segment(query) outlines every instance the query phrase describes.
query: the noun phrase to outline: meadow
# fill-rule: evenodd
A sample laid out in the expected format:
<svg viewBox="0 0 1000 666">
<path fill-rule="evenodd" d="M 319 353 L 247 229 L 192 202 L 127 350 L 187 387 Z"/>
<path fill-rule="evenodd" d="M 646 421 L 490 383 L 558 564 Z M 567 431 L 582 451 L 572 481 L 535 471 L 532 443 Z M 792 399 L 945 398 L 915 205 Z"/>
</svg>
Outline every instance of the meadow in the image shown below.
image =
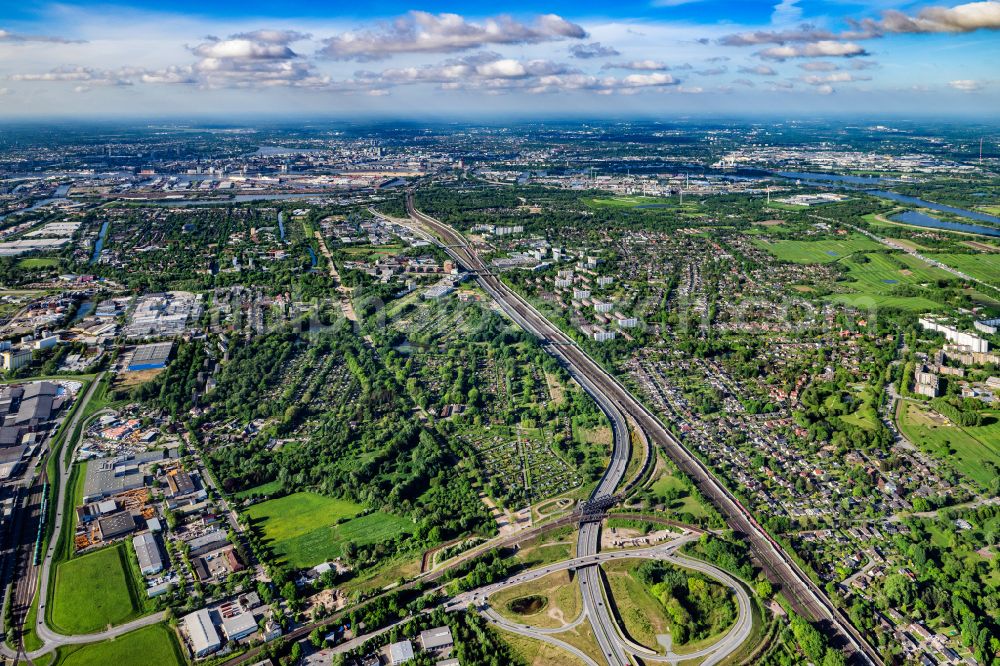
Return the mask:
<svg viewBox="0 0 1000 666">
<path fill-rule="evenodd" d="M 921 296 L 898 296 L 891 294 L 896 287 L 918 285 L 952 277 L 949 273 L 908 254 L 900 252 L 888 253 L 870 252 L 845 258 L 840 263 L 848 272 L 848 278 L 854 281 L 839 284 L 850 290 L 851 294 L 839 294 L 832 296 L 832 300 L 856 307 L 893 307 L 914 311 L 936 310 L 943 307 L 934 301 Z"/>
<path fill-rule="evenodd" d="M 307 568 L 342 556 L 345 544 L 352 542 L 357 545 L 366 545 L 390 539 L 401 533 L 410 533 L 413 528 L 412 522 L 405 518 L 379 512 L 359 516 L 364 510 L 364 506 L 345 500 L 340 500 L 309 492 L 300 492 L 251 506 L 246 512 L 253 521 L 262 523 L 263 535 L 276 556 L 294 568 Z"/>
<path fill-rule="evenodd" d="M 137 616 L 142 608 L 135 598 L 135 583 L 131 579 L 131 569 L 126 560 L 128 556 L 125 543 L 121 543 L 59 563 L 56 570 L 52 599 L 49 605 L 49 622 L 53 630 L 67 634 L 80 634 L 103 630 L 106 626 L 120 624 Z"/>
<path fill-rule="evenodd" d="M 637 195 L 630 196 L 598 197 L 590 198 L 585 200 L 587 204 L 593 207 L 606 207 L 633 208 L 643 206 L 669 206 L 674 207 L 676 204 L 673 199 L 647 196 Z"/>
<path fill-rule="evenodd" d="M 950 461 L 960 473 L 985 486 L 989 485 L 994 476 L 992 470 L 986 466 L 987 462 L 1000 466 L 1000 410 L 986 411 L 990 423 L 983 426 L 964 428 L 953 425 L 950 421 L 923 407 L 911 402 L 902 402 L 897 411 L 897 422 L 903 434 L 916 445 L 943 459 Z"/>
<path fill-rule="evenodd" d="M 845 239 L 811 240 L 807 241 L 793 240 L 757 241 L 758 246 L 774 255 L 778 259 L 795 263 L 807 264 L 812 263 L 828 263 L 837 261 L 857 252 L 877 250 L 883 246 L 859 234 Z"/>
<path fill-rule="evenodd" d="M 1000 254 L 962 254 L 941 253 L 930 256 L 935 260 L 959 270 L 971 277 L 993 284 L 1000 284 Z"/>
<path fill-rule="evenodd" d="M 105 666 L 110 663 L 125 666 L 141 663 L 162 666 L 182 666 L 185 662 L 181 655 L 180 649 L 173 631 L 163 623 L 142 628 L 111 640 L 79 646 L 67 646 L 59 649 L 56 666 Z"/>
</svg>

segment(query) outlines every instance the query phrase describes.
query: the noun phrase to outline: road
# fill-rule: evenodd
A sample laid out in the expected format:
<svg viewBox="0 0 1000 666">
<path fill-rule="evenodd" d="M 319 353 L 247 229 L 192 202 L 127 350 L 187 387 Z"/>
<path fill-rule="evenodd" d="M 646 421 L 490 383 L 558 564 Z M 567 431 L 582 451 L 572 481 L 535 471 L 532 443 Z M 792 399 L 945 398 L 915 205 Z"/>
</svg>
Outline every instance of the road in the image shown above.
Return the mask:
<svg viewBox="0 0 1000 666">
<path fill-rule="evenodd" d="M 797 612 L 820 625 L 832 639 L 834 645 L 866 663 L 883 664 L 878 651 L 864 639 L 842 612 L 835 608 L 825 594 L 784 550 L 759 524 L 751 514 L 699 459 L 692 454 L 659 420 L 615 378 L 607 372 L 556 326 L 548 321 L 527 301 L 492 274 L 463 236 L 450 227 L 416 210 L 411 193 L 407 198 L 407 209 L 413 224 L 430 231 L 431 236 L 456 262 L 475 274 L 478 282 L 514 320 L 541 338 L 545 347 L 565 364 L 574 376 L 585 378 L 584 388 L 593 387 L 601 397 L 597 403 L 610 403 L 630 417 L 652 441 L 659 445 L 678 467 L 717 508 L 729 527 L 746 538 L 752 551 L 772 582 L 776 583 Z"/>
<path fill-rule="evenodd" d="M 63 645 L 82 644 L 100 641 L 119 636 L 135 629 L 157 623 L 163 620 L 167 614 L 161 612 L 93 634 L 66 636 L 57 633 L 48 628 L 45 622 L 45 607 L 51 575 L 51 569 L 58 539 L 63 527 L 64 517 L 64 507 L 73 455 L 67 453 L 66 447 L 75 450 L 80 440 L 72 441 L 68 440 L 84 417 L 86 405 L 92 397 L 104 376 L 102 372 L 92 381 L 83 395 L 71 419 L 65 426 L 66 439 L 62 448 L 49 454 L 58 456 L 56 460 L 59 470 L 58 488 L 52 532 L 45 555 L 37 574 L 40 583 L 38 587 L 38 612 L 36 617 L 35 632 L 44 643 L 43 647 L 27 654 L 28 659 L 34 659 Z M 4 644 L 0 648 L 0 655 L 12 659 L 16 658 L 18 652 Z M 26 600 L 29 607 L 31 602 L 30 598 Z"/>
<path fill-rule="evenodd" d="M 704 664 L 711 666 L 737 651 L 750 635 L 753 626 L 750 597 L 743 585 L 722 570 L 708 563 L 677 554 L 680 549 L 700 536 L 697 532 L 688 531 L 670 541 L 647 548 L 607 551 L 550 564 L 516 575 L 506 580 L 458 595 L 448 602 L 446 608 L 450 611 L 472 607 L 481 612 L 488 621 L 508 631 L 539 640 L 568 651 L 590 665 L 594 660 L 557 638 L 558 634 L 572 629 L 589 618 L 596 634 L 595 614 L 586 604 L 578 617 L 561 627 L 546 629 L 517 623 L 503 617 L 488 605 L 487 601 L 490 596 L 509 587 L 535 581 L 554 572 L 574 569 L 580 577 L 586 572 L 598 573 L 596 583 L 587 582 L 584 599 L 592 584 L 598 615 L 610 614 L 610 609 L 606 607 L 599 569 L 600 563 L 622 559 L 649 559 L 667 561 L 678 566 L 698 571 L 721 582 L 731 589 L 737 602 L 738 613 L 736 621 L 723 637 L 711 645 L 688 653 L 678 654 L 669 649 L 662 655 L 635 643 L 622 635 L 616 624 L 612 624 L 610 642 L 612 653 L 604 652 L 607 661 L 620 658 L 624 664 L 632 664 L 631 657 L 635 656 L 646 662 L 676 663 L 688 659 L 705 659 Z"/>
</svg>

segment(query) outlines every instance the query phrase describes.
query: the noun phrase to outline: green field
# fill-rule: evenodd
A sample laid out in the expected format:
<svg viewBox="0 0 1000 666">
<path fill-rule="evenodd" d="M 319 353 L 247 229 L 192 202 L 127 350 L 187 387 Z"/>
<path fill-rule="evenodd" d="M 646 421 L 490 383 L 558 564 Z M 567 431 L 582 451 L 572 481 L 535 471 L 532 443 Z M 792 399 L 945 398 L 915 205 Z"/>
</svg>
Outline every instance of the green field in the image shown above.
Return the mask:
<svg viewBox="0 0 1000 666">
<path fill-rule="evenodd" d="M 253 522 L 263 522 L 263 534 L 273 552 L 291 566 L 297 568 L 308 568 L 342 555 L 344 545 L 349 541 L 359 545 L 375 543 L 389 539 L 403 532 L 411 532 L 414 524 L 408 519 L 379 512 L 357 517 L 365 509 L 361 505 L 308 492 L 299 492 L 279 499 L 271 500 L 250 507 L 247 512 Z"/>
<path fill-rule="evenodd" d="M 110 663 L 119 666 L 144 666 L 148 664 L 159 666 L 182 666 L 185 662 L 182 656 L 173 631 L 164 624 L 156 624 L 126 634 L 116 639 L 80 646 L 69 646 L 60 649 L 55 664 L 59 666 L 105 666 Z"/>
<path fill-rule="evenodd" d="M 797 240 L 755 241 L 758 246 L 766 250 L 781 260 L 797 263 L 828 263 L 839 260 L 856 252 L 878 250 L 883 246 L 858 234 L 846 239 L 801 241 Z"/>
<path fill-rule="evenodd" d="M 897 411 L 897 421 L 901 431 L 910 441 L 935 455 L 952 463 L 959 472 L 987 487 L 993 479 L 993 472 L 984 463 L 989 462 L 1000 466 L 1000 410 L 985 411 L 990 422 L 983 426 L 964 428 L 953 425 L 950 421 L 915 403 L 902 402 Z"/>
<path fill-rule="evenodd" d="M 1000 254 L 996 253 L 990 254 L 986 253 L 978 254 L 961 254 L 942 253 L 932 255 L 932 258 L 959 270 L 972 277 L 989 283 L 1000 284 Z"/>
<path fill-rule="evenodd" d="M 585 199 L 585 202 L 592 207 L 606 207 L 633 208 L 641 206 L 668 206 L 675 207 L 676 203 L 672 199 L 637 195 L 631 196 L 620 196 L 600 198 L 593 198 Z"/>
<path fill-rule="evenodd" d="M 244 499 L 253 495 L 267 495 L 275 492 L 281 489 L 281 482 L 276 480 L 234 493 L 234 497 L 237 499 Z"/>
<path fill-rule="evenodd" d="M 24 269 L 47 268 L 55 267 L 60 264 L 60 260 L 57 258 L 27 258 L 21 260 L 18 264 L 19 267 Z"/>
<path fill-rule="evenodd" d="M 677 514 L 688 513 L 697 519 L 708 518 L 708 513 L 705 508 L 690 492 L 688 488 L 681 479 L 671 473 L 665 473 L 660 476 L 649 486 L 653 493 L 659 497 L 669 490 L 674 490 L 680 493 L 680 498 L 671 504 L 670 509 Z"/>
<path fill-rule="evenodd" d="M 919 285 L 941 279 L 949 279 L 953 277 L 944 270 L 934 267 L 919 259 L 903 252 L 883 253 L 867 252 L 843 259 L 840 264 L 848 270 L 848 277 L 854 281 L 838 284 L 851 290 L 851 294 L 839 294 L 831 296 L 832 300 L 856 307 L 893 307 L 914 311 L 939 310 L 941 305 L 927 298 L 916 296 L 896 296 L 891 293 L 898 287 Z"/>
<path fill-rule="evenodd" d="M 84 634 L 102 630 L 109 625 L 117 625 L 132 619 L 140 614 L 141 604 L 136 597 L 136 587 L 131 578 L 131 568 L 128 563 L 126 545 L 122 543 L 57 564 L 52 595 L 48 608 L 50 627 L 58 632 L 66 634 Z"/>
</svg>

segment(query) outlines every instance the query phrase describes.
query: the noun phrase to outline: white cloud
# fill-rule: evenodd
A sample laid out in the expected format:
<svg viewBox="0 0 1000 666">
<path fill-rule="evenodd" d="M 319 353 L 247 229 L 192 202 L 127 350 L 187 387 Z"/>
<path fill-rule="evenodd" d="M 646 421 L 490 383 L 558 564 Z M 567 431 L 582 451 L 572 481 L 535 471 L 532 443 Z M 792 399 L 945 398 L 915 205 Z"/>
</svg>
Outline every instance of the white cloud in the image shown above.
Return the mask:
<svg viewBox="0 0 1000 666">
<path fill-rule="evenodd" d="M 286 59 L 298 57 L 287 45 L 259 42 L 248 39 L 234 39 L 220 40 L 203 43 L 191 48 L 193 53 L 204 58 L 215 58 L 222 59 L 235 58 L 264 60 L 269 59 Z"/>
<path fill-rule="evenodd" d="M 85 82 L 90 85 L 107 86 L 129 86 L 133 84 L 133 79 L 142 72 L 132 68 L 121 68 L 117 70 L 102 70 L 80 66 L 62 66 L 44 73 L 13 74 L 9 77 L 11 81 L 30 82 Z"/>
<path fill-rule="evenodd" d="M 834 71 L 840 68 L 838 65 L 834 63 L 826 61 L 812 61 L 810 62 L 800 63 L 798 67 L 807 71 Z"/>
<path fill-rule="evenodd" d="M 822 95 L 829 95 L 834 93 L 835 91 L 831 85 L 826 84 L 820 86 L 816 88 L 816 92 Z"/>
<path fill-rule="evenodd" d="M 778 74 L 774 69 L 766 65 L 756 65 L 758 66 L 746 67 L 741 67 L 737 70 L 741 73 L 763 76 L 774 76 Z"/>
<path fill-rule="evenodd" d="M 604 45 L 599 42 L 594 42 L 586 44 L 577 44 L 570 47 L 570 52 L 573 57 L 584 59 L 589 59 L 601 57 L 612 57 L 620 55 L 619 51 L 612 47 Z"/>
<path fill-rule="evenodd" d="M 436 14 L 419 11 L 413 11 L 373 30 L 343 33 L 325 40 L 321 53 L 333 59 L 368 61 L 382 59 L 400 53 L 445 53 L 472 49 L 490 45 L 513 44 L 529 44 L 564 39 L 582 39 L 588 35 L 583 28 L 554 14 L 540 15 L 529 25 L 505 15 L 488 18 L 479 23 L 472 22 L 457 14 L 448 13 Z"/>
<path fill-rule="evenodd" d="M 981 91 L 984 87 L 983 82 L 967 79 L 963 79 L 961 80 L 953 80 L 948 83 L 949 86 L 954 89 L 961 92 L 976 92 Z"/>
<path fill-rule="evenodd" d="M 870 77 L 854 75 L 848 72 L 837 72 L 825 76 L 813 75 L 803 76 L 801 80 L 810 85 L 817 86 L 821 86 L 832 83 L 846 83 L 860 81 L 869 81 Z"/>
<path fill-rule="evenodd" d="M 869 39 L 881 35 L 871 30 L 861 30 L 836 33 L 827 30 L 819 29 L 812 25 L 804 24 L 795 29 L 775 30 L 761 30 L 729 34 L 719 38 L 718 43 L 725 46 L 747 46 L 769 44 L 785 45 L 791 43 L 804 43 L 826 41 L 838 41 L 862 39 Z"/>
<path fill-rule="evenodd" d="M 638 60 L 622 63 L 608 63 L 602 66 L 602 69 L 622 69 L 638 71 L 666 71 L 672 69 L 667 64 L 660 61 L 649 59 L 644 60 Z"/>
<path fill-rule="evenodd" d="M 923 8 L 914 17 L 897 10 L 888 10 L 883 12 L 881 21 L 861 20 L 860 25 L 867 29 L 893 33 L 965 33 L 983 29 L 1000 30 L 1000 1 L 992 0 L 980 2 L 972 2 L 951 7 L 933 6 Z"/>
<path fill-rule="evenodd" d="M 798 0 L 782 0 L 774 6 L 772 16 L 772 23 L 779 25 L 793 23 L 801 19 L 802 15 L 802 10 L 798 5 Z"/>
<path fill-rule="evenodd" d="M 796 45 L 775 46 L 761 51 L 755 54 L 765 59 L 781 61 L 791 58 L 808 57 L 851 57 L 868 55 L 867 51 L 859 45 L 853 42 L 820 41 L 816 42 Z"/>
</svg>

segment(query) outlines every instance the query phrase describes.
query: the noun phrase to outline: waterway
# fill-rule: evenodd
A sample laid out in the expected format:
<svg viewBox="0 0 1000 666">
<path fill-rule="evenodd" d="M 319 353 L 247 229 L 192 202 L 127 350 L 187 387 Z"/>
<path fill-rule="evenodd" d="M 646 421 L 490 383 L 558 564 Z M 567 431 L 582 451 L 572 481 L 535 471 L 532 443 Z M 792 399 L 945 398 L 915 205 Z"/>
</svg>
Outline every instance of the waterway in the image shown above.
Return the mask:
<svg viewBox="0 0 1000 666">
<path fill-rule="evenodd" d="M 877 177 L 862 177 L 806 172 L 774 172 L 777 176 L 809 182 L 816 185 L 841 187 L 852 190 L 857 190 L 859 185 L 866 186 L 862 189 L 867 194 L 896 202 L 947 213 L 975 221 L 1000 225 L 1000 217 L 929 201 L 883 189 L 867 189 L 872 185 L 889 183 L 894 181 Z M 917 211 L 908 211 L 892 217 L 893 220 L 924 227 L 981 234 L 991 236 L 1000 236 L 1000 229 L 990 227 L 945 221 Z"/>
<path fill-rule="evenodd" d="M 274 194 L 249 194 L 237 195 L 227 199 L 216 199 L 166 200 L 130 201 L 130 203 L 138 203 L 144 205 L 177 206 L 220 205 L 257 201 L 276 200 L 289 200 L 330 197 L 340 193 L 332 191 L 328 193 L 296 193 Z"/>
<path fill-rule="evenodd" d="M 71 323 L 74 323 L 79 321 L 86 317 L 94 308 L 94 302 L 89 299 L 83 302 L 78 309 Z"/>
<path fill-rule="evenodd" d="M 967 218 L 976 221 L 996 224 L 1000 225 L 1000 217 L 993 216 L 987 214 L 923 200 L 915 197 L 908 196 L 889 191 L 877 190 L 870 190 L 867 193 L 887 199 L 899 202 L 918 206 Z"/>
<path fill-rule="evenodd" d="M 307 248 L 311 260 L 312 268 L 316 268 L 318 264 L 318 259 L 314 250 L 310 244 Z"/>
<path fill-rule="evenodd" d="M 91 264 L 96 263 L 99 259 L 103 248 L 110 223 L 110 221 L 106 219 L 102 224 L 97 240 L 95 243 L 94 250 L 90 262 Z"/>
<path fill-rule="evenodd" d="M 919 211 L 905 211 L 888 218 L 893 221 L 911 225 L 985 235 L 995 237 L 1000 237 L 1000 229 L 941 220 Z"/>
<path fill-rule="evenodd" d="M 860 176 L 850 176 L 835 174 L 808 172 L 775 172 L 776 174 L 785 178 L 807 181 L 823 181 L 848 184 L 853 185 L 861 185 L 870 186 L 893 181 L 875 176 L 866 177 Z"/>
<path fill-rule="evenodd" d="M 282 242 L 285 242 L 285 229 L 284 224 L 283 211 L 279 211 L 277 221 L 278 219 L 278 224 L 279 228 L 280 238 Z"/>
</svg>

